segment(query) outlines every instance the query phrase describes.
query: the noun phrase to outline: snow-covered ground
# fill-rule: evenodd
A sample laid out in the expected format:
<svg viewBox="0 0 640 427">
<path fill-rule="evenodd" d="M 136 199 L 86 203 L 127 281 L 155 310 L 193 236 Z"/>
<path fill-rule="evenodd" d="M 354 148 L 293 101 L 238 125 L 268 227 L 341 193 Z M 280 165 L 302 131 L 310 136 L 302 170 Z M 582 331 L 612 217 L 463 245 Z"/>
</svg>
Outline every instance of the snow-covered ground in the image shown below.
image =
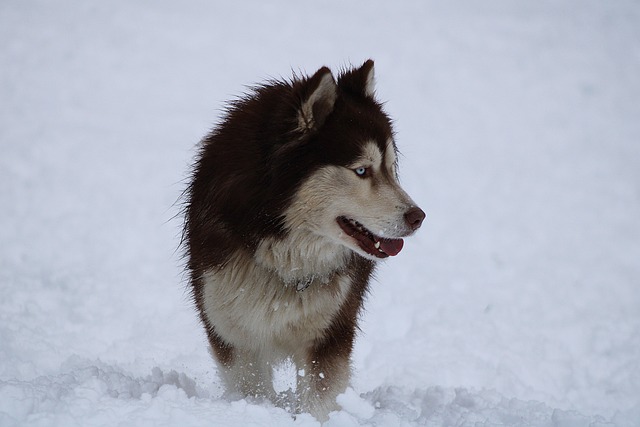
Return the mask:
<svg viewBox="0 0 640 427">
<path fill-rule="evenodd" d="M 394 119 L 402 152 L 401 177 L 410 194 L 429 214 L 424 227 L 398 257 L 382 264 L 368 303 L 354 357 L 355 373 L 352 386 L 339 400 L 344 409 L 333 414 L 327 426 L 640 426 L 640 4 L 634 0 L 349 1 L 310 2 L 114 1 L 107 2 L 4 0 L 0 4 L 0 426 L 35 425 L 315 426 L 318 422 L 304 414 L 295 418 L 266 402 L 224 400 L 202 329 L 189 302 L 178 247 L 181 220 L 173 218 L 196 142 L 214 125 L 226 100 L 242 93 L 246 84 L 328 65 L 335 68 L 373 58 L 376 62 L 379 96 Z M 287 388 L 286 367 L 279 377 Z"/>
</svg>

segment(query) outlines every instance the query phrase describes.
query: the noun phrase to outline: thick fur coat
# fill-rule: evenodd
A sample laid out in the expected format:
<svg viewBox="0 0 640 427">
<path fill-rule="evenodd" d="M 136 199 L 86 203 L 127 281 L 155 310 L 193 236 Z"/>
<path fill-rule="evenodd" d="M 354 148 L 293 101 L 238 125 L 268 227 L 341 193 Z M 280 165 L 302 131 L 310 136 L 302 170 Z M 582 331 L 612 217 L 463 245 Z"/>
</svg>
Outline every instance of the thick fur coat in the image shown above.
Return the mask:
<svg viewBox="0 0 640 427">
<path fill-rule="evenodd" d="M 287 358 L 295 363 L 298 373 L 294 411 L 311 413 L 323 421 L 337 406 L 335 397 L 349 385 L 350 361 L 360 311 L 376 261 L 399 253 L 404 238 L 419 228 L 425 215 L 402 189 L 397 180 L 396 148 L 391 122 L 374 97 L 374 63 L 369 60 L 359 67 L 341 73 L 336 80 L 325 66 L 309 77 L 295 78 L 291 81 L 272 81 L 256 88 L 250 95 L 231 103 L 222 122 L 203 140 L 187 193 L 184 231 L 192 292 L 222 378 L 229 391 L 279 401 L 272 384 L 272 368 Z"/>
</svg>

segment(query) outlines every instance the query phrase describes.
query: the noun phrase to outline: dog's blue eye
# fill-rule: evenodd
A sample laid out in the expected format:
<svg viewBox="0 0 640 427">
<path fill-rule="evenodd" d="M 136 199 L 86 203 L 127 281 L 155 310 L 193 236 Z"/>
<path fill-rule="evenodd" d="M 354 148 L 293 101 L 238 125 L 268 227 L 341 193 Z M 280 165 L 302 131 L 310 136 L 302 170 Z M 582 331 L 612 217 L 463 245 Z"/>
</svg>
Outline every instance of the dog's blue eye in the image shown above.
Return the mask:
<svg viewBox="0 0 640 427">
<path fill-rule="evenodd" d="M 365 176 L 367 172 L 367 168 L 363 167 L 359 167 L 354 170 L 357 175 L 361 177 L 363 177 Z"/>
</svg>

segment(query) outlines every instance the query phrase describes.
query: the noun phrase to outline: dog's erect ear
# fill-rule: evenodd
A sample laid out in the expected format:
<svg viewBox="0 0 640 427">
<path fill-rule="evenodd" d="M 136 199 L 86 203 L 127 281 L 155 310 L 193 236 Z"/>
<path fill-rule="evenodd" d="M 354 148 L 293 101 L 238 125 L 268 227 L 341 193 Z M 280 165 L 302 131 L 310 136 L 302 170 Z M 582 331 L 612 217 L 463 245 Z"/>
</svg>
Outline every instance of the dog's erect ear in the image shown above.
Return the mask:
<svg viewBox="0 0 640 427">
<path fill-rule="evenodd" d="M 360 95 L 367 97 L 373 98 L 375 91 L 375 79 L 374 64 L 373 60 L 369 59 L 359 68 L 348 71 L 339 77 L 338 84 L 345 91 Z"/>
<path fill-rule="evenodd" d="M 337 86 L 331 71 L 326 67 L 322 67 L 310 78 L 306 82 L 302 95 L 302 103 L 298 112 L 298 124 L 300 129 L 306 131 L 317 130 L 323 125 L 326 119 L 333 110 L 335 102 L 337 98 Z"/>
</svg>

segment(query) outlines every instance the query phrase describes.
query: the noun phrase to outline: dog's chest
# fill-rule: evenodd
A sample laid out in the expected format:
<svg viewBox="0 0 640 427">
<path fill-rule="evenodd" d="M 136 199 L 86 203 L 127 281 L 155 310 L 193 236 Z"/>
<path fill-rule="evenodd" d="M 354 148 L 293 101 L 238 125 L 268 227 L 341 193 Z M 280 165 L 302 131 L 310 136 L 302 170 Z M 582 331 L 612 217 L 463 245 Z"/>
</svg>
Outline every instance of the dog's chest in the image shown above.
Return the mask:
<svg viewBox="0 0 640 427">
<path fill-rule="evenodd" d="M 351 288 L 351 277 L 346 273 L 334 273 L 327 277 L 313 278 L 305 278 L 310 282 L 286 283 L 275 273 L 256 264 L 251 257 L 245 254 L 236 254 L 223 269 L 208 272 L 203 278 L 203 306 L 206 316 L 218 335 L 229 343 L 239 347 L 252 347 L 256 349 L 277 346 L 286 351 L 308 343 L 320 337 L 338 314 Z"/>
</svg>

